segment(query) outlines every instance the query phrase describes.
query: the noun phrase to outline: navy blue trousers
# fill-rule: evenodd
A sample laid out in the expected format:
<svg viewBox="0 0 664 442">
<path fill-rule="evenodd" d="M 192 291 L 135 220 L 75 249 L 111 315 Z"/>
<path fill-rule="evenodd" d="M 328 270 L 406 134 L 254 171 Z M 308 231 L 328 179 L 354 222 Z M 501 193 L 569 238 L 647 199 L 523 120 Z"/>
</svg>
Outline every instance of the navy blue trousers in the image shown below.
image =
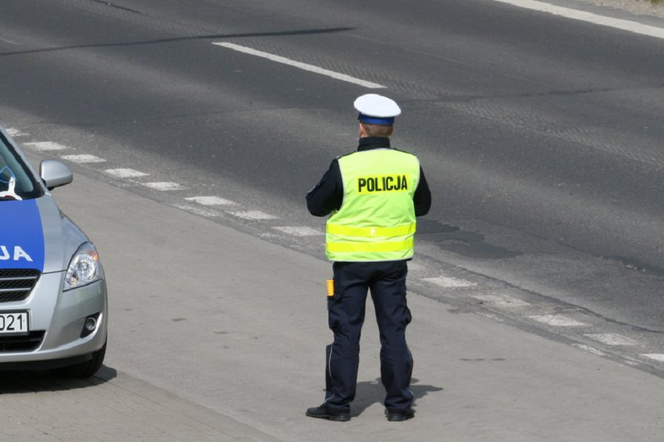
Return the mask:
<svg viewBox="0 0 664 442">
<path fill-rule="evenodd" d="M 402 412 L 412 405 L 414 397 L 409 389 L 414 361 L 405 339 L 406 328 L 412 318 L 406 302 L 406 285 L 407 265 L 406 261 L 391 261 L 387 262 L 334 262 L 334 297 L 328 297 L 328 308 L 329 326 L 334 334 L 334 342 L 326 348 L 327 363 L 326 370 L 326 387 L 325 408 L 331 414 L 350 413 L 350 404 L 355 397 L 359 360 L 361 332 L 365 317 L 366 298 L 370 289 L 379 329 L 381 346 L 380 358 L 381 366 L 381 380 L 386 392 L 384 406 L 391 412 Z"/>
</svg>

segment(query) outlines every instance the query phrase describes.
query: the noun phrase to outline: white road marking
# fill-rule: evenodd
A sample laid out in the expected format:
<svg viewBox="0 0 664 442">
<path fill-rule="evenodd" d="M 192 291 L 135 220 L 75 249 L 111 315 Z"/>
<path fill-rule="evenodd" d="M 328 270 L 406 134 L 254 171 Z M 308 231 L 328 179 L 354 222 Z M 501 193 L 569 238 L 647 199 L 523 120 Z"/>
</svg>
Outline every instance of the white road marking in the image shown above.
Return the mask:
<svg viewBox="0 0 664 442">
<path fill-rule="evenodd" d="M 637 344 L 637 342 L 627 337 L 618 334 L 610 333 L 605 333 L 603 334 L 585 334 L 584 336 L 602 343 L 613 346 L 629 346 Z"/>
<path fill-rule="evenodd" d="M 70 148 L 56 143 L 50 142 L 33 142 L 29 143 L 25 143 L 26 146 L 29 146 L 39 151 L 55 151 L 66 150 Z"/>
<path fill-rule="evenodd" d="M 512 5 L 527 9 L 543 12 L 576 20 L 614 28 L 638 34 L 657 38 L 664 39 L 664 29 L 662 28 L 651 26 L 632 21 L 602 16 L 588 12 L 553 5 L 539 1 L 533 0 L 493 0 L 495 1 Z"/>
<path fill-rule="evenodd" d="M 214 206 L 233 205 L 238 204 L 232 201 L 221 198 L 214 196 L 197 196 L 195 197 L 185 198 L 185 200 L 206 206 Z"/>
<path fill-rule="evenodd" d="M 158 191 L 172 191 L 186 189 L 178 183 L 170 182 L 149 182 L 147 183 L 140 183 L 144 186 Z"/>
<path fill-rule="evenodd" d="M 530 305 L 529 303 L 520 300 L 509 296 L 485 295 L 470 295 L 474 298 L 497 307 L 504 308 L 524 307 Z"/>
<path fill-rule="evenodd" d="M 272 215 L 267 214 L 259 211 L 236 211 L 234 212 L 228 212 L 232 215 L 243 219 L 254 220 L 266 220 L 277 219 L 277 217 Z"/>
<path fill-rule="evenodd" d="M 478 285 L 472 282 L 461 279 L 451 277 L 441 276 L 434 278 L 425 278 L 422 280 L 444 288 L 454 288 L 473 287 Z"/>
<path fill-rule="evenodd" d="M 373 89 L 386 88 L 386 86 L 363 80 L 343 74 L 325 69 L 312 65 L 299 62 L 283 57 L 242 46 L 230 43 L 216 42 L 213 44 L 237 51 L 267 59 L 276 62 L 296 67 L 300 69 L 320 74 L 339 80 L 359 85 L 364 87 Z"/>
<path fill-rule="evenodd" d="M 577 348 L 597 356 L 606 356 L 606 353 L 603 352 L 588 345 L 582 344 L 572 344 L 573 347 Z"/>
<path fill-rule="evenodd" d="M 491 313 L 481 312 L 480 312 L 475 313 L 479 316 L 488 318 L 496 321 L 502 323 L 506 322 L 501 318 L 496 315 Z"/>
<path fill-rule="evenodd" d="M 65 155 L 61 156 L 62 159 L 76 163 L 82 164 L 87 163 L 97 163 L 106 162 L 106 160 L 93 155 L 83 154 L 78 155 Z"/>
<path fill-rule="evenodd" d="M 640 356 L 653 360 L 660 362 L 664 362 L 664 354 L 643 354 Z"/>
<path fill-rule="evenodd" d="M 119 179 L 133 178 L 144 177 L 149 175 L 149 174 L 131 169 L 125 168 L 120 168 L 118 169 L 109 169 L 105 170 L 105 173 Z"/>
<path fill-rule="evenodd" d="M 274 227 L 273 228 L 289 235 L 302 237 L 307 236 L 314 236 L 323 235 L 326 233 L 307 227 L 285 226 Z"/>
<path fill-rule="evenodd" d="M 562 315 L 555 314 L 553 315 L 537 315 L 529 316 L 529 318 L 539 322 L 553 326 L 560 327 L 575 327 L 588 326 L 588 324 L 582 323 L 570 318 L 568 318 Z"/>
<path fill-rule="evenodd" d="M 6 130 L 8 134 L 12 137 L 16 137 L 27 136 L 30 134 L 20 131 L 19 129 L 13 128 L 7 128 Z"/>
<path fill-rule="evenodd" d="M 200 216 L 209 218 L 219 216 L 219 213 L 208 209 L 190 205 L 182 204 L 175 204 L 171 206 Z"/>
</svg>

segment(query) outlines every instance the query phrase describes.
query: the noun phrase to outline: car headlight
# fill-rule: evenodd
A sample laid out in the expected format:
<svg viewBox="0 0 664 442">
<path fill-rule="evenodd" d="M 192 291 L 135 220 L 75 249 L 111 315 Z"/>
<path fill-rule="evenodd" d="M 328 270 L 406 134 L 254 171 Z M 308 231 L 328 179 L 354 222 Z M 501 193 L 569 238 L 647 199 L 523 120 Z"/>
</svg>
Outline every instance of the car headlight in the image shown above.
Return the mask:
<svg viewBox="0 0 664 442">
<path fill-rule="evenodd" d="M 65 291 L 84 286 L 100 280 L 104 279 L 104 275 L 97 251 L 92 243 L 87 242 L 81 245 L 71 260 L 65 276 L 63 291 Z"/>
</svg>

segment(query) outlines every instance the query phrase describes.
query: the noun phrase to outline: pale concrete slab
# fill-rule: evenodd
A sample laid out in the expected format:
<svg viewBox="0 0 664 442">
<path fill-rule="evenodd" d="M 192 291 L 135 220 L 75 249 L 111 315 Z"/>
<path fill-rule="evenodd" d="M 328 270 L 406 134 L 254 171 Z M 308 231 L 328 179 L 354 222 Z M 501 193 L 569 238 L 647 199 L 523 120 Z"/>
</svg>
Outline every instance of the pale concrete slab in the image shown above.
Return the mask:
<svg viewBox="0 0 664 442">
<path fill-rule="evenodd" d="M 58 378 L 44 373 L 3 373 L 0 379 L 0 392 L 3 398 L 2 404 L 3 424 L 0 428 L 0 439 L 10 441 L 175 441 L 179 440 L 227 442 L 237 441 L 276 442 L 277 439 L 227 417 L 140 380 L 104 366 L 95 377 L 82 380 Z"/>
</svg>

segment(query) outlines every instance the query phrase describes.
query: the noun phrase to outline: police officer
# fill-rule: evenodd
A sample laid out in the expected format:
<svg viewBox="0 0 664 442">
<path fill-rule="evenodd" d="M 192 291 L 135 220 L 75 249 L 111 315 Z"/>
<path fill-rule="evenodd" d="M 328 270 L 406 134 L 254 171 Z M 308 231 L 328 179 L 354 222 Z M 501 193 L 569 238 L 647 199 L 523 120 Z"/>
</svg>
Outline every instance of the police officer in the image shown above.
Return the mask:
<svg viewBox="0 0 664 442">
<path fill-rule="evenodd" d="M 320 181 L 307 195 L 307 207 L 313 216 L 329 216 L 326 229 L 326 257 L 334 263 L 333 295 L 328 297 L 328 319 L 335 340 L 326 349 L 326 387 L 325 402 L 320 406 L 307 409 L 306 416 L 337 421 L 350 421 L 350 404 L 355 396 L 359 358 L 359 341 L 364 320 L 367 292 L 371 292 L 380 334 L 381 381 L 386 391 L 385 404 L 388 421 L 402 421 L 414 417 L 413 404 L 414 397 L 409 388 L 413 366 L 413 359 L 406 342 L 405 331 L 412 318 L 406 300 L 407 261 L 412 259 L 417 216 L 427 215 L 431 204 L 431 195 L 417 157 L 409 153 L 392 148 L 390 143 L 395 117 L 401 113 L 399 106 L 390 98 L 368 93 L 358 98 L 354 104 L 359 113 L 359 146 L 357 151 L 335 159 Z"/>
</svg>

